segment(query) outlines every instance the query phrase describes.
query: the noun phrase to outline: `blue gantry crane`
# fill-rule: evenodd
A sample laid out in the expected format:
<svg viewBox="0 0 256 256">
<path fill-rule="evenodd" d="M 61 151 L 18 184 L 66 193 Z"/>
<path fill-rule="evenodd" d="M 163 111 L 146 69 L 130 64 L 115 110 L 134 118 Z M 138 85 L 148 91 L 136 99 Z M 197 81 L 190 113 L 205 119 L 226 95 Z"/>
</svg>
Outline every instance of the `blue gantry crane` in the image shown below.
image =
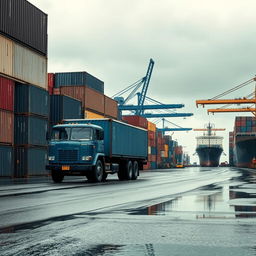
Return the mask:
<svg viewBox="0 0 256 256">
<path fill-rule="evenodd" d="M 167 110 L 179 108 L 183 108 L 185 104 L 164 104 L 160 102 L 146 96 L 148 89 L 154 66 L 154 62 L 152 58 L 150 60 L 146 74 L 142 79 L 140 79 L 133 84 L 124 89 L 112 96 L 118 103 L 118 107 L 120 112 L 125 111 L 131 111 L 133 114 L 145 117 L 146 118 L 152 118 L 175 117 L 185 117 L 192 116 L 192 113 L 177 113 L 173 112 L 157 113 L 149 113 L 144 110 L 163 110 L 163 109 Z M 127 104 L 130 100 L 136 96 L 137 94 L 138 100 L 137 105 L 131 105 Z M 154 104 L 146 105 L 144 104 L 146 99 L 150 100 Z M 126 98 L 123 97 L 123 95 L 128 93 L 130 92 Z"/>
</svg>

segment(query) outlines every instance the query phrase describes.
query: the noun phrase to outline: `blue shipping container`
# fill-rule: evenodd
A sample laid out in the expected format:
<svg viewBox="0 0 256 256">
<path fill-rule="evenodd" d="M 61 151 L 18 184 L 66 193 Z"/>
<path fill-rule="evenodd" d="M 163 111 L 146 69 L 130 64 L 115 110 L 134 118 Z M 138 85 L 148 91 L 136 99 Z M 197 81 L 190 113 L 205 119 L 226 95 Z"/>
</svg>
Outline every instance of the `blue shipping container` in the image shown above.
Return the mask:
<svg viewBox="0 0 256 256">
<path fill-rule="evenodd" d="M 14 132 L 14 144 L 17 145 L 30 145 L 47 146 L 46 133 L 47 135 L 48 127 L 48 119 L 38 117 L 34 116 L 29 116 L 15 115 Z"/>
<path fill-rule="evenodd" d="M 153 155 L 157 155 L 157 148 L 155 147 L 151 147 L 151 154 Z"/>
<path fill-rule="evenodd" d="M 67 120 L 63 123 L 74 123 L 76 122 L 80 124 L 84 123 L 88 125 L 88 123 L 100 126 L 104 129 L 104 151 L 106 156 L 115 157 L 126 157 L 147 158 L 148 152 L 148 141 L 147 130 L 129 125 L 125 123 L 111 119 L 89 119 L 81 120 Z"/>
<path fill-rule="evenodd" d="M 0 149 L 0 177 L 10 177 L 14 175 L 14 165 L 13 148 L 10 146 L 2 146 L 1 144 Z"/>
<path fill-rule="evenodd" d="M 157 163 L 155 162 L 150 162 L 150 168 L 153 169 L 157 169 Z"/>
<path fill-rule="evenodd" d="M 50 98 L 50 122 L 53 123 L 57 123 L 63 120 L 64 119 L 78 119 L 82 118 L 82 108 L 81 101 L 72 98 L 67 96 L 61 95 L 51 95 Z"/>
<path fill-rule="evenodd" d="M 55 76 L 55 87 L 58 88 L 62 86 L 87 86 L 98 91 L 103 94 L 104 92 L 104 82 L 100 80 L 86 72 L 67 72 L 65 73 L 56 73 Z"/>
<path fill-rule="evenodd" d="M 48 175 L 48 173 L 45 169 L 45 167 L 47 163 L 47 148 L 34 147 L 30 148 L 24 147 L 16 147 L 15 150 L 15 164 L 16 162 L 15 171 L 15 177 L 25 177 L 39 175 Z"/>
<path fill-rule="evenodd" d="M 36 87 L 32 85 L 16 83 L 15 88 L 15 112 L 18 114 L 30 113 L 47 117 L 49 116 L 49 104 L 48 93 L 46 90 Z"/>
</svg>

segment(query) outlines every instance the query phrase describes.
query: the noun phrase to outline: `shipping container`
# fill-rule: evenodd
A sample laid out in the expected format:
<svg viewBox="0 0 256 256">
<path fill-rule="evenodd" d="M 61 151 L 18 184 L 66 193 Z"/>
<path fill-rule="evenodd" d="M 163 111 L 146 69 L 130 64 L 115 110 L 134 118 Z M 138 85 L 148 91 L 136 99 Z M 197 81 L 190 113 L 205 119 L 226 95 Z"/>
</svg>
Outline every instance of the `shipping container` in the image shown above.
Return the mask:
<svg viewBox="0 0 256 256">
<path fill-rule="evenodd" d="M 90 74 L 86 72 L 66 72 L 64 73 L 56 73 L 55 76 L 55 87 L 57 88 L 63 86 L 86 86 L 95 90 L 101 93 L 102 94 L 104 94 L 104 82 L 95 77 Z"/>
<path fill-rule="evenodd" d="M 13 77 L 26 83 L 35 85 L 47 90 L 47 83 L 48 85 L 47 76 L 47 58 L 40 55 L 26 48 L 15 43 L 14 42 L 13 55 Z"/>
<path fill-rule="evenodd" d="M 47 177 L 48 173 L 45 169 L 47 162 L 47 148 L 39 147 L 15 147 L 15 177 L 24 177 L 35 176 L 39 175 L 40 176 L 45 175 Z"/>
<path fill-rule="evenodd" d="M 5 34 L 13 40 L 15 40 L 39 52 L 44 55 L 47 55 L 47 15 L 40 10 L 29 2 L 25 0 L 0 0 L 0 33 Z"/>
<path fill-rule="evenodd" d="M 153 169 L 157 169 L 157 163 L 155 162 L 151 162 L 150 164 L 150 168 Z"/>
<path fill-rule="evenodd" d="M 12 41 L 0 35 L 0 73 L 2 73 L 8 76 L 12 76 L 13 72 L 13 45 Z M 0 21 L 1 19 L 1 15 L 0 16 Z M 0 2 L 1 4 L 1 0 Z M 0 12 L 1 13 L 1 9 Z"/>
<path fill-rule="evenodd" d="M 126 122 L 132 125 L 137 126 L 142 128 L 147 129 L 148 127 L 147 119 L 141 116 L 133 115 L 129 115 L 125 116 L 122 116 L 122 119 Z"/>
<path fill-rule="evenodd" d="M 103 128 L 104 132 L 104 152 L 105 156 L 110 157 L 126 157 L 143 158 L 147 158 L 148 152 L 147 130 L 135 127 L 122 122 L 111 119 L 104 118 L 106 119 L 91 119 L 77 120 L 78 124 L 94 124 L 99 126 Z M 75 124 L 76 120 L 64 120 L 64 123 L 70 123 Z"/>
<path fill-rule="evenodd" d="M 68 96 L 60 95 L 51 95 L 50 98 L 50 122 L 55 123 L 57 123 L 64 119 L 80 119 L 81 117 L 81 103 L 79 100 L 72 98 Z"/>
<path fill-rule="evenodd" d="M 155 133 L 156 131 L 156 124 L 152 123 L 153 122 L 148 121 L 148 131 L 151 131 Z"/>
<path fill-rule="evenodd" d="M 116 101 L 112 99 L 107 96 L 104 96 L 105 104 L 105 112 L 104 110 L 105 116 L 110 117 L 116 119 L 117 119 L 118 115 L 118 108 L 117 101 Z"/>
<path fill-rule="evenodd" d="M 51 96 L 53 94 L 54 84 L 54 78 L 55 74 L 53 73 L 48 73 L 48 91 Z"/>
<path fill-rule="evenodd" d="M 25 114 L 30 113 L 48 118 L 49 114 L 49 96 L 47 91 L 41 88 L 26 84 L 16 83 L 15 90 L 15 113 L 20 114 Z"/>
<path fill-rule="evenodd" d="M 90 110 L 99 114 L 105 115 L 104 114 L 104 110 L 105 106 L 104 101 L 104 95 L 88 87 L 84 86 L 66 86 L 60 88 L 60 92 L 62 95 L 66 95 L 79 100 L 82 102 L 82 106 L 83 110 Z"/>
<path fill-rule="evenodd" d="M 13 147 L 9 146 L 0 145 L 0 177 L 12 177 L 14 174 L 14 160 Z"/>
<path fill-rule="evenodd" d="M 46 146 L 47 144 L 46 136 L 48 129 L 48 119 L 42 118 L 37 116 L 27 115 L 15 115 L 14 134 L 14 141 L 15 145 L 31 145 Z"/>
<path fill-rule="evenodd" d="M 84 118 L 89 119 L 104 118 L 104 116 L 102 115 L 100 115 L 96 113 L 89 111 L 85 110 L 84 113 Z"/>
<path fill-rule="evenodd" d="M 7 79 L 3 77 L 0 77 L 0 109 L 11 111 L 14 111 L 14 82 L 11 80 Z"/>
<path fill-rule="evenodd" d="M 14 142 L 14 113 L 9 111 L 1 110 L 0 111 L 0 143 L 11 144 L 15 143 Z"/>
</svg>

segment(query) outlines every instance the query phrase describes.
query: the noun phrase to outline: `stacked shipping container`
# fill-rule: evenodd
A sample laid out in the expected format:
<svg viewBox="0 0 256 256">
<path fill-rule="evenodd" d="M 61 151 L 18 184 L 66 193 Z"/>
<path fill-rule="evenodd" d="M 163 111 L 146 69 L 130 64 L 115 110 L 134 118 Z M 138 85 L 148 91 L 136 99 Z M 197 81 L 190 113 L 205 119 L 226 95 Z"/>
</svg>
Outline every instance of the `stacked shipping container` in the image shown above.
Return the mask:
<svg viewBox="0 0 256 256">
<path fill-rule="evenodd" d="M 0 88 L 0 110 L 1 108 L 0 123 L 1 127 L 0 136 L 2 143 L 8 144 L 8 147 L 1 144 L 0 157 L 0 168 L 5 170 L 0 170 L 0 176 L 10 176 L 25 177 L 29 175 L 46 174 L 44 166 L 46 164 L 47 150 L 45 137 L 48 125 L 48 103 L 47 80 L 47 15 L 25 0 L 16 1 L 4 0 L 0 0 L 0 7 Z M 38 165 L 33 165 L 34 161 Z M 8 79 L 2 77 L 2 76 L 10 78 Z"/>
<path fill-rule="evenodd" d="M 230 166 L 234 166 L 234 132 L 229 132 L 229 164 Z"/>
</svg>

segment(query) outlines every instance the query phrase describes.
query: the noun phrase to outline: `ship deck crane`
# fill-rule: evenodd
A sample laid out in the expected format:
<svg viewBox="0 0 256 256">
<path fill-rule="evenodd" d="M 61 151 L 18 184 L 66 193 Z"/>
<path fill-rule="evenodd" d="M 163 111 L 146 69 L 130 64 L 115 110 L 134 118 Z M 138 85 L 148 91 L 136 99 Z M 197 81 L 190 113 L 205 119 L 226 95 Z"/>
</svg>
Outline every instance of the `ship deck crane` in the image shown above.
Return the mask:
<svg viewBox="0 0 256 256">
<path fill-rule="evenodd" d="M 249 84 L 250 84 L 255 81 L 256 81 L 256 77 L 253 78 L 245 82 L 218 95 L 211 99 L 205 100 L 197 100 L 196 102 L 197 108 L 199 104 L 200 105 L 204 106 L 210 104 L 238 104 L 236 105 L 245 104 L 254 104 L 252 105 L 247 107 L 237 108 L 227 108 L 228 106 L 227 105 L 223 106 L 221 108 L 211 109 L 207 109 L 208 113 L 222 113 L 227 112 L 225 113 L 236 112 L 250 112 L 254 114 L 256 117 L 256 87 L 254 92 L 244 97 L 236 99 L 219 99 L 219 98 L 224 96 L 237 90 L 244 87 Z"/>
</svg>

